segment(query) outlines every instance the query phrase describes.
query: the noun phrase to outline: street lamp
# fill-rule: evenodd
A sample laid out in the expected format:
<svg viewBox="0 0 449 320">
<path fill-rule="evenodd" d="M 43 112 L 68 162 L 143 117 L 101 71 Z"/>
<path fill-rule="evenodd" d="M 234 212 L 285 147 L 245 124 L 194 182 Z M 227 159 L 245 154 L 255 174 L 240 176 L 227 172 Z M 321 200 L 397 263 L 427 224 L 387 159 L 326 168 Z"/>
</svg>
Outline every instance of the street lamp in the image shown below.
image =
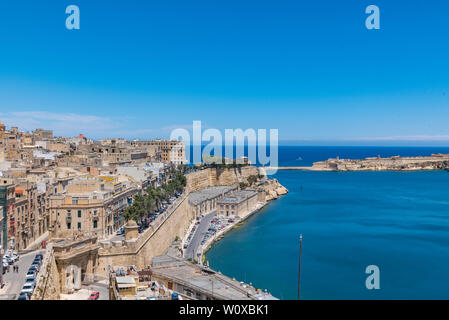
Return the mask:
<svg viewBox="0 0 449 320">
<path fill-rule="evenodd" d="M 300 283 L 301 265 L 301 260 L 302 242 L 302 234 L 300 234 L 299 247 L 299 258 L 298 275 L 298 300 L 300 300 Z"/>
</svg>

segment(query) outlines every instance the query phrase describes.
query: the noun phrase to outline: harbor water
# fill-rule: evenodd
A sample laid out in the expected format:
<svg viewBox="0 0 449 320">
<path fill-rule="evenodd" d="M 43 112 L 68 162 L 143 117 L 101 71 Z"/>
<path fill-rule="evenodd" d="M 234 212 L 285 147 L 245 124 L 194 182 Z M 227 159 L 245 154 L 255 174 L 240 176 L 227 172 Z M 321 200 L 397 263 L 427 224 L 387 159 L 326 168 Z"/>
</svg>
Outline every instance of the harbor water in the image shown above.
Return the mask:
<svg viewBox="0 0 449 320">
<path fill-rule="evenodd" d="M 272 202 L 250 218 L 239 228 L 233 230 L 211 248 L 206 257 L 212 268 L 229 276 L 267 290 L 280 299 L 297 299 L 299 243 L 299 234 L 303 235 L 301 274 L 301 298 L 306 299 L 449 299 L 449 176 L 448 171 L 397 172 L 320 172 L 280 171 L 274 176 L 290 191 L 288 195 Z M 280 147 L 280 166 L 304 166 L 330 157 L 353 158 L 400 155 L 405 156 L 428 155 L 439 152 L 449 153 L 449 148 L 437 148 Z M 368 265 L 377 265 L 380 271 L 380 290 L 367 290 L 365 283 L 368 276 L 365 272 Z"/>
</svg>

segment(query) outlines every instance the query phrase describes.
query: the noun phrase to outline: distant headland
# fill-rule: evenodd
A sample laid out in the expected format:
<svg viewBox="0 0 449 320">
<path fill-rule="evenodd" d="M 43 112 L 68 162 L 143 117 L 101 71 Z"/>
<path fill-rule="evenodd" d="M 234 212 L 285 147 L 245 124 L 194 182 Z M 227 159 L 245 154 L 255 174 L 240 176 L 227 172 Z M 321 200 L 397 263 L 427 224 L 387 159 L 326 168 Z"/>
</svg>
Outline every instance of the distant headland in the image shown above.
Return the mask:
<svg viewBox="0 0 449 320">
<path fill-rule="evenodd" d="M 306 167 L 265 167 L 265 171 L 276 170 L 293 170 L 316 171 L 409 171 L 432 170 L 449 170 L 449 154 L 433 154 L 430 156 L 404 157 L 396 156 L 385 158 L 381 158 L 380 156 L 362 159 L 346 159 L 332 158 L 325 161 L 314 162 L 312 166 Z"/>
</svg>

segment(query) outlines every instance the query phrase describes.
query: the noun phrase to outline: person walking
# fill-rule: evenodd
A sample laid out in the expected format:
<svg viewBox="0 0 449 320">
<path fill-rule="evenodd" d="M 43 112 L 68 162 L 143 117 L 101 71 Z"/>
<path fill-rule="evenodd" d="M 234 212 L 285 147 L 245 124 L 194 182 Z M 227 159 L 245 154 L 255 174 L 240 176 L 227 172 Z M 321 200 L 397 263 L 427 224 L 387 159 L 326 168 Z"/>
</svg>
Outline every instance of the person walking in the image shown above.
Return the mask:
<svg viewBox="0 0 449 320">
<path fill-rule="evenodd" d="M 19 266 L 17 264 L 16 268 L 16 272 L 19 273 Z"/>
</svg>

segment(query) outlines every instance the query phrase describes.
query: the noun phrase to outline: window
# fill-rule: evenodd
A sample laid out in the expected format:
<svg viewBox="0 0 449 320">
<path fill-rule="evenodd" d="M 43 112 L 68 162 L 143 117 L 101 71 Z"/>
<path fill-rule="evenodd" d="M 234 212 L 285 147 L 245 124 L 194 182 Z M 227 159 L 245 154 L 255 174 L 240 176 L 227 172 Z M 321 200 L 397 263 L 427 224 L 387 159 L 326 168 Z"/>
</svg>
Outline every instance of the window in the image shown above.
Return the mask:
<svg viewBox="0 0 449 320">
<path fill-rule="evenodd" d="M 67 223 L 67 229 L 71 229 L 71 223 Z"/>
<path fill-rule="evenodd" d="M 97 227 L 97 220 L 94 220 L 93 223 L 93 228 L 96 229 Z"/>
<path fill-rule="evenodd" d="M 78 229 L 81 229 L 81 224 L 82 223 L 78 222 Z"/>
<path fill-rule="evenodd" d="M 81 210 L 78 210 L 78 218 L 81 218 L 82 217 L 82 213 Z"/>
</svg>

